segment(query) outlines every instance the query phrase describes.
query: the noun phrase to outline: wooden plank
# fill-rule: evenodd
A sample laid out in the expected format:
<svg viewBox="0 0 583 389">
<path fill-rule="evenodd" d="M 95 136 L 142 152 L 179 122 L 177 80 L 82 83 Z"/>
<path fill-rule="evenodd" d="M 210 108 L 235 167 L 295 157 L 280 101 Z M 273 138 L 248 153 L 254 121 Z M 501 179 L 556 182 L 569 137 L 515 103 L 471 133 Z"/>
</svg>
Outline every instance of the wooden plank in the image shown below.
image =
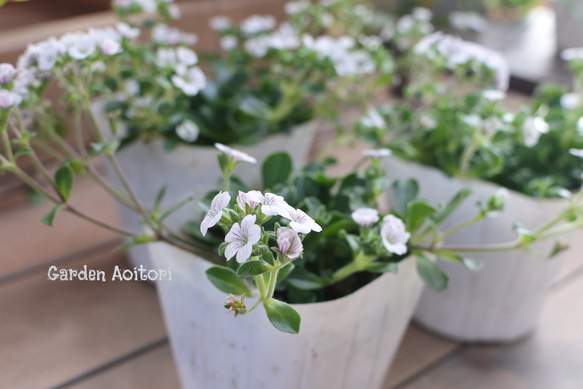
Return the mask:
<svg viewBox="0 0 583 389">
<path fill-rule="evenodd" d="M 167 344 L 146 354 L 108 370 L 102 373 L 84 380 L 79 383 L 69 386 L 70 389 L 100 389 L 105 388 L 128 389 L 141 388 L 146 389 L 150 388 L 179 389 L 180 385 L 175 367 L 173 361 L 170 346 Z"/>
<path fill-rule="evenodd" d="M 459 343 L 435 336 L 413 324 L 408 329 L 389 372 L 386 387 L 387 389 L 396 387 L 425 369 L 453 352 L 459 347 Z"/>
<path fill-rule="evenodd" d="M 550 295 L 535 331 L 530 337 L 519 343 L 501 346 L 479 346 L 469 347 L 462 353 L 446 360 L 437 368 L 407 385 L 401 389 L 445 389 L 465 387 L 471 383 L 472 389 L 546 389 L 550 388 L 571 389 L 580 389 L 583 383 L 583 304 L 580 299 L 583 294 L 583 276 L 579 276 Z"/>
<path fill-rule="evenodd" d="M 57 215 L 52 228 L 41 223 L 40 219 L 51 209 L 51 205 L 48 201 L 39 206 L 31 206 L 24 204 L 2 211 L 0 218 L 0 244 L 2 248 L 0 252 L 0 277 L 43 263 L 47 261 L 91 247 L 98 246 L 119 238 L 117 235 L 64 212 Z M 80 209 L 109 223 L 117 223 L 117 211 L 113 200 L 92 181 L 82 179 L 76 181 L 71 202 Z"/>
<path fill-rule="evenodd" d="M 165 336 L 165 331 L 154 288 L 144 283 L 129 281 L 88 282 L 84 281 L 50 281 L 47 277 L 47 271 L 43 270 L 26 279 L 0 286 L 0 362 L 0 387 L 13 389 L 46 388 L 58 385 Z M 114 266 L 123 266 L 123 254 L 102 253 L 88 258 L 81 258 L 69 267 L 81 268 L 84 264 L 93 269 L 103 269 L 111 278 Z"/>
</svg>

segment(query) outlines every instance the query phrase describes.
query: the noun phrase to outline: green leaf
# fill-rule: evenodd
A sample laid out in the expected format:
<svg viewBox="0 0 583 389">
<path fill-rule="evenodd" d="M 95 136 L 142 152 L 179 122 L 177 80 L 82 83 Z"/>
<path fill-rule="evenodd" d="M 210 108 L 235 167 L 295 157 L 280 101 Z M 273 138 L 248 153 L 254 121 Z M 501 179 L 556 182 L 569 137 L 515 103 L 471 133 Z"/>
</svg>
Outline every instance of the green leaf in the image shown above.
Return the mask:
<svg viewBox="0 0 583 389">
<path fill-rule="evenodd" d="M 275 328 L 280 331 L 292 334 L 296 334 L 299 333 L 301 318 L 298 312 L 289 305 L 273 298 L 263 303 L 269 320 Z"/>
<path fill-rule="evenodd" d="M 468 258 L 461 256 L 450 251 L 439 251 L 438 256 L 443 259 L 451 261 L 458 262 L 462 263 L 468 270 L 475 272 L 480 270 L 483 266 L 482 261 L 478 259 Z"/>
<path fill-rule="evenodd" d="M 57 170 L 55 174 L 55 183 L 60 194 L 61 194 L 65 201 L 69 200 L 72 189 L 73 183 L 73 171 L 69 165 L 64 165 Z"/>
<path fill-rule="evenodd" d="M 67 204 L 58 204 L 53 207 L 49 213 L 44 216 L 41 220 L 42 223 L 48 226 L 52 226 L 53 224 L 54 219 L 57 213 L 67 208 Z"/>
<path fill-rule="evenodd" d="M 290 156 L 284 152 L 278 152 L 268 156 L 263 163 L 262 168 L 262 175 L 264 188 L 272 188 L 278 184 L 284 184 L 289 178 L 293 170 L 293 164 Z"/>
<path fill-rule="evenodd" d="M 162 186 L 162 187 L 157 194 L 154 204 L 152 212 L 156 216 L 159 212 L 162 201 L 166 194 L 167 190 L 167 185 Z"/>
<path fill-rule="evenodd" d="M 224 292 L 239 296 L 244 295 L 251 298 L 251 290 L 245 280 L 237 276 L 234 270 L 226 267 L 219 266 L 215 266 L 206 270 L 207 277 L 212 284 L 220 290 Z"/>
<path fill-rule="evenodd" d="M 290 262 L 285 266 L 280 269 L 277 276 L 276 284 L 282 281 L 288 277 L 290 273 L 294 270 L 295 266 L 294 264 Z"/>
<path fill-rule="evenodd" d="M 463 202 L 467 197 L 473 193 L 472 189 L 468 188 L 464 188 L 458 192 L 449 200 L 447 204 L 434 215 L 433 219 L 435 224 L 438 225 L 442 222 L 446 220 Z"/>
<path fill-rule="evenodd" d="M 149 243 L 154 242 L 157 240 L 152 236 L 148 234 L 144 233 L 143 234 L 137 235 L 132 237 L 129 242 L 115 248 L 114 251 L 122 251 L 134 246 Z"/>
<path fill-rule="evenodd" d="M 422 255 L 418 255 L 416 258 L 416 262 L 417 270 L 420 276 L 428 286 L 438 293 L 446 289 L 448 282 L 448 278 L 446 274 L 433 262 L 428 258 Z"/>
<path fill-rule="evenodd" d="M 395 275 L 398 271 L 398 264 L 393 262 L 372 262 L 367 265 L 366 270 L 371 272 L 378 273 L 395 273 Z"/>
<path fill-rule="evenodd" d="M 399 208 L 402 212 L 407 209 L 407 204 L 417 196 L 419 190 L 419 186 L 417 181 L 413 179 L 406 180 L 398 180 L 393 183 L 392 186 L 397 202 Z"/>
<path fill-rule="evenodd" d="M 25 147 L 26 148 L 21 148 L 15 153 L 14 154 L 14 158 L 17 158 L 23 155 L 27 155 L 32 154 L 32 149 Z"/>
<path fill-rule="evenodd" d="M 560 241 L 556 241 L 551 252 L 548 257 L 550 259 L 556 256 L 564 251 L 569 249 L 569 244 Z"/>
<path fill-rule="evenodd" d="M 160 216 L 159 221 L 163 221 L 173 213 L 194 199 L 192 196 L 190 196 L 176 204 L 167 210 Z"/>
<path fill-rule="evenodd" d="M 407 230 L 411 233 L 415 232 L 424 222 L 427 218 L 435 213 L 435 209 L 425 201 L 421 200 L 417 200 L 408 204 L 408 208 L 407 219 Z"/>
<path fill-rule="evenodd" d="M 325 280 L 310 272 L 304 269 L 298 268 L 293 274 L 288 277 L 287 282 L 294 287 L 298 289 L 305 290 L 315 290 L 323 288 L 326 284 Z"/>
<path fill-rule="evenodd" d="M 263 119 L 267 118 L 270 112 L 270 108 L 266 103 L 259 99 L 251 95 L 244 96 L 238 108 L 245 113 L 251 116 L 258 118 Z"/>
<path fill-rule="evenodd" d="M 254 276 L 265 273 L 271 270 L 272 268 L 268 263 L 262 260 L 251 260 L 241 264 L 236 273 L 238 276 L 243 277 L 250 276 Z"/>
</svg>

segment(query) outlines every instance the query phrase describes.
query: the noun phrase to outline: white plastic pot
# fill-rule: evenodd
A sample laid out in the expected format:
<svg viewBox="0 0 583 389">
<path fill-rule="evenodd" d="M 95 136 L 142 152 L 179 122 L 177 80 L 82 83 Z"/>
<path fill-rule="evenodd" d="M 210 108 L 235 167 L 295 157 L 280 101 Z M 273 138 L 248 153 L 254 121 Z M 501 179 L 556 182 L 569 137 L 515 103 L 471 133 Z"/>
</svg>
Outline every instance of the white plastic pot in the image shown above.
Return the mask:
<svg viewBox="0 0 583 389">
<path fill-rule="evenodd" d="M 296 335 L 279 332 L 269 322 L 262 308 L 236 318 L 223 307 L 226 295 L 218 290 L 207 280 L 204 271 L 210 266 L 208 262 L 163 243 L 149 245 L 155 268 L 171 269 L 172 280 L 157 281 L 157 288 L 176 364 L 183 389 L 233 388 L 242 389 L 311 389 L 320 388 L 351 389 L 356 388 L 381 389 L 392 360 L 410 320 L 422 288 L 422 282 L 417 274 L 414 261 L 411 257 L 399 264 L 399 274 L 386 274 L 348 296 L 332 301 L 311 304 L 293 305 L 302 317 L 300 332 Z M 247 299 L 248 305 L 253 304 L 253 299 Z"/>
<path fill-rule="evenodd" d="M 218 187 L 217 183 L 222 176 L 217 160 L 218 150 L 211 146 L 179 146 L 170 152 L 164 150 L 162 140 L 147 143 L 137 142 L 115 154 L 123 172 L 141 202 L 148 208 L 152 207 L 161 188 L 167 184 L 167 190 L 161 207 L 167 209 L 190 196 L 194 199 L 182 209 L 175 212 L 167 219 L 172 225 L 179 226 L 188 221 L 193 212 L 183 212 L 200 200 L 212 189 Z M 246 184 L 259 184 L 262 161 L 269 155 L 278 151 L 288 152 L 296 166 L 302 165 L 309 154 L 317 126 L 317 121 L 312 121 L 293 129 L 290 134 L 279 134 L 270 136 L 253 145 L 231 146 L 239 150 L 245 152 L 257 159 L 257 164 L 241 163 L 234 169 L 234 175 L 244 178 Z M 139 231 L 143 229 L 141 222 L 142 218 L 135 212 L 119 204 L 118 209 L 122 226 L 132 231 Z M 150 259 L 145 245 L 131 247 L 127 251 L 131 266 L 150 268 Z M 104 115 L 100 115 L 102 104 L 94 105 L 99 126 L 109 133 L 109 127 Z M 121 184 L 110 165 L 106 163 L 107 172 L 112 182 L 121 187 Z"/>
<path fill-rule="evenodd" d="M 554 238 L 532 245 L 541 254 L 540 258 L 523 250 L 500 252 L 465 254 L 469 257 L 481 259 L 484 267 L 478 272 L 471 272 L 460 264 L 439 260 L 438 264 L 449 275 L 449 287 L 443 292 L 437 293 L 427 288 L 423 293 L 415 313 L 416 321 L 431 331 L 453 339 L 472 342 L 503 342 L 517 340 L 529 334 L 535 326 L 537 318 L 554 276 L 566 255 L 578 255 L 582 249 L 569 250 L 551 259 L 546 259 L 555 243 Z M 496 218 L 488 219 L 456 233 L 446 239 L 445 246 L 480 245 L 511 242 L 517 237 L 512 226 L 516 220 L 533 230 L 555 217 L 568 203 L 559 199 L 540 200 L 509 191 L 505 211 Z M 434 205 L 448 201 L 456 192 L 465 187 L 470 187 L 474 192 L 443 227 L 449 227 L 476 215 L 478 210 L 475 205 L 478 200 L 485 200 L 499 189 L 495 184 L 476 180 L 461 180 L 447 177 L 437 169 L 406 162 L 392 157 L 387 159 L 386 167 L 390 179 L 416 178 L 420 185 L 419 197 L 426 199 Z M 560 239 L 569 240 L 570 233 Z"/>
</svg>

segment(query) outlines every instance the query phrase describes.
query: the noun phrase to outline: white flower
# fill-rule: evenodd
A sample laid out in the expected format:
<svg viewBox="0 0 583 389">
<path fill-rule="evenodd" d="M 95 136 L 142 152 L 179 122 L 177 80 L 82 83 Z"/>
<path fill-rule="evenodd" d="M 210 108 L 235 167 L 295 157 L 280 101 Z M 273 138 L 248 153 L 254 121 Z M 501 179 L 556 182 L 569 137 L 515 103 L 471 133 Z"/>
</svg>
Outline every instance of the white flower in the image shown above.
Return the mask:
<svg viewBox="0 0 583 389">
<path fill-rule="evenodd" d="M 396 27 L 395 27 L 397 32 L 401 34 L 405 34 L 409 32 L 415 25 L 415 21 L 413 17 L 410 15 L 403 15 L 397 22 Z"/>
<path fill-rule="evenodd" d="M 352 219 L 358 224 L 362 227 L 368 228 L 379 220 L 378 211 L 372 208 L 359 208 L 352 213 Z"/>
<path fill-rule="evenodd" d="M 8 63 L 4 63 L 0 64 L 0 84 L 6 84 L 10 82 L 16 77 L 17 73 L 17 72 L 13 65 Z"/>
<path fill-rule="evenodd" d="M 505 92 L 501 90 L 491 89 L 487 90 L 483 90 L 482 95 L 486 100 L 493 101 L 498 101 L 504 99 L 505 95 Z"/>
<path fill-rule="evenodd" d="M 198 67 L 193 67 L 187 70 L 189 71 L 184 76 L 175 75 L 171 77 L 172 82 L 175 86 L 183 91 L 187 95 L 192 96 L 196 95 L 199 91 L 205 87 L 206 82 L 206 78 L 202 70 Z"/>
<path fill-rule="evenodd" d="M 327 28 L 332 27 L 332 26 L 334 23 L 334 16 L 328 12 L 324 12 L 321 16 L 321 23 L 323 27 Z"/>
<path fill-rule="evenodd" d="M 420 118 L 420 125 L 425 129 L 432 129 L 436 127 L 437 125 L 436 121 L 431 116 L 426 114 L 422 114 Z"/>
<path fill-rule="evenodd" d="M 383 219 L 383 224 L 381 228 L 381 237 L 384 247 L 390 252 L 399 255 L 405 254 L 407 250 L 406 244 L 410 238 L 410 234 L 405 231 L 405 226 L 401 219 L 398 218 L 393 215 L 386 215 Z"/>
<path fill-rule="evenodd" d="M 22 97 L 18 94 L 17 93 L 2 89 L 0 89 L 0 108 L 7 110 L 11 107 L 20 104 L 22 101 Z"/>
<path fill-rule="evenodd" d="M 569 150 L 569 154 L 570 154 L 577 157 L 582 158 L 583 158 L 583 149 L 578 149 L 572 148 L 570 149 Z"/>
<path fill-rule="evenodd" d="M 72 58 L 77 60 L 81 60 L 87 58 L 96 51 L 97 46 L 96 42 L 89 34 L 83 33 L 69 33 L 61 37 L 60 41 L 66 49 L 67 54 Z"/>
<path fill-rule="evenodd" d="M 300 0 L 296 1 L 292 1 L 285 4 L 284 8 L 285 12 L 289 15 L 293 15 L 302 12 L 308 8 L 310 4 L 309 1 L 303 0 Z"/>
<path fill-rule="evenodd" d="M 565 109 L 574 109 L 581 104 L 581 99 L 579 95 L 575 93 L 568 93 L 561 96 L 560 103 L 561 107 Z"/>
<path fill-rule="evenodd" d="M 498 117 L 494 116 L 482 121 L 481 126 L 480 126 L 482 131 L 489 137 L 491 137 L 503 127 L 503 123 Z"/>
<path fill-rule="evenodd" d="M 265 196 L 258 191 L 251 191 L 247 193 L 247 198 L 251 201 L 261 204 L 261 212 L 266 215 L 273 216 L 278 215 L 286 217 L 285 215 L 289 214 L 288 210 L 290 206 L 286 203 L 283 197 L 272 193 L 265 193 Z"/>
<path fill-rule="evenodd" d="M 157 43 L 162 44 L 174 45 L 179 44 L 184 44 L 190 46 L 195 44 L 198 39 L 196 35 L 190 33 L 186 33 L 176 28 L 170 27 L 164 24 L 160 24 L 155 26 L 152 30 L 151 35 L 152 40 Z"/>
<path fill-rule="evenodd" d="M 180 18 L 181 16 L 181 12 L 179 7 L 175 4 L 170 4 L 168 7 L 168 11 L 171 18 L 171 19 L 176 20 Z"/>
<path fill-rule="evenodd" d="M 257 162 L 256 159 L 245 153 L 231 148 L 222 144 L 218 143 L 215 143 L 215 147 L 222 152 L 226 154 L 230 157 L 234 159 L 235 162 L 241 161 L 246 162 L 253 163 L 255 164 Z"/>
<path fill-rule="evenodd" d="M 127 79 L 124 83 L 125 90 L 131 95 L 133 96 L 137 96 L 139 94 L 140 90 L 140 86 L 138 81 L 134 79 Z"/>
<path fill-rule="evenodd" d="M 242 32 L 247 36 L 254 35 L 261 32 L 272 30 L 276 26 L 276 21 L 274 17 L 269 15 L 253 15 L 242 22 L 240 26 Z"/>
<path fill-rule="evenodd" d="M 563 50 L 560 55 L 563 60 L 567 61 L 578 60 L 583 59 L 583 48 L 570 48 Z"/>
<path fill-rule="evenodd" d="M 385 149 L 376 149 L 363 150 L 362 154 L 367 157 L 380 159 L 381 158 L 389 156 L 392 154 L 391 150 L 385 148 Z"/>
<path fill-rule="evenodd" d="M 174 67 L 176 64 L 176 52 L 171 48 L 167 48 L 163 47 L 157 49 L 155 62 L 157 66 L 161 68 L 170 67 Z"/>
<path fill-rule="evenodd" d="M 123 51 L 123 50 L 120 43 L 110 38 L 106 38 L 99 43 L 99 46 L 101 50 L 104 55 L 114 55 L 119 53 Z"/>
<path fill-rule="evenodd" d="M 412 12 L 412 16 L 416 19 L 422 21 L 429 21 L 432 19 L 433 15 L 432 11 L 426 8 L 422 7 L 415 7 Z"/>
<path fill-rule="evenodd" d="M 221 48 L 225 51 L 229 51 L 235 48 L 238 44 L 238 40 L 235 36 L 231 35 L 223 36 L 220 40 L 220 44 Z"/>
<path fill-rule="evenodd" d="M 371 36 L 361 35 L 358 39 L 359 43 L 366 48 L 370 50 L 375 50 L 379 48 L 382 44 L 382 38 L 378 36 Z"/>
<path fill-rule="evenodd" d="M 309 216 L 305 212 L 300 209 L 296 209 L 290 206 L 289 206 L 282 212 L 282 216 L 290 220 L 289 226 L 294 230 L 300 233 L 308 234 L 311 231 L 319 232 L 323 229 Z"/>
<path fill-rule="evenodd" d="M 231 27 L 231 23 L 230 19 L 224 16 L 220 15 L 212 18 L 211 18 L 209 23 L 212 29 L 220 32 L 225 30 Z"/>
<path fill-rule="evenodd" d="M 222 216 L 222 210 L 230 203 L 231 197 L 229 193 L 220 191 L 214 198 L 211 203 L 211 207 L 201 224 L 200 229 L 203 236 L 205 236 L 209 228 L 212 227 L 218 223 Z"/>
<path fill-rule="evenodd" d="M 50 71 L 55 65 L 58 59 L 58 57 L 66 51 L 65 47 L 60 41 L 53 37 L 52 37 L 47 40 L 33 45 L 29 45 L 25 53 L 18 59 L 18 68 L 27 68 L 30 66 L 36 65 L 40 71 Z"/>
<path fill-rule="evenodd" d="M 225 237 L 225 242 L 229 243 L 226 248 L 225 253 L 226 260 L 229 260 L 236 255 L 236 261 L 243 264 L 251 255 L 253 245 L 259 241 L 261 237 L 261 228 L 255 224 L 256 219 L 256 215 L 248 215 L 243 218 L 240 226 L 239 223 L 235 223 Z"/>
<path fill-rule="evenodd" d="M 370 128 L 383 128 L 386 126 L 386 122 L 376 109 L 375 109 L 370 108 L 367 112 L 365 116 L 360 121 L 363 126 Z"/>
<path fill-rule="evenodd" d="M 245 42 L 245 50 L 252 56 L 258 58 L 264 57 L 267 53 L 270 47 L 271 43 L 271 38 L 268 36 L 260 36 L 250 39 Z"/>
<path fill-rule="evenodd" d="M 251 191 L 246 193 L 239 191 L 238 195 L 236 199 L 238 206 L 244 211 L 246 211 L 246 206 L 249 205 L 249 208 L 253 210 L 260 204 L 260 201 L 256 200 L 256 198 L 264 198 L 260 191 Z"/>
<path fill-rule="evenodd" d="M 92 63 L 90 68 L 93 73 L 105 73 L 105 72 L 107 69 L 106 64 L 102 61 L 97 61 L 93 63 Z"/>
<path fill-rule="evenodd" d="M 531 117 L 526 120 L 523 126 L 523 132 L 524 142 L 525 146 L 530 147 L 535 146 L 538 142 L 540 135 L 544 133 L 548 132 L 549 126 L 541 117 Z"/>
<path fill-rule="evenodd" d="M 123 37 L 132 40 L 138 38 L 141 32 L 139 28 L 135 27 L 132 26 L 126 23 L 120 22 L 119 21 L 116 25 L 117 30 L 121 35 Z"/>
<path fill-rule="evenodd" d="M 292 259 L 299 257 L 302 253 L 303 247 L 301 240 L 297 232 L 292 229 L 282 227 L 277 230 L 277 241 L 280 252 L 283 256 Z"/>
<path fill-rule="evenodd" d="M 199 135 L 199 128 L 197 124 L 190 120 L 185 120 L 176 128 L 176 132 L 179 137 L 185 141 L 190 143 L 195 142 Z"/>
<path fill-rule="evenodd" d="M 198 57 L 196 53 L 192 50 L 188 48 L 184 47 L 178 47 L 176 50 L 176 57 L 180 63 L 188 67 L 195 65 L 198 61 Z"/>
</svg>

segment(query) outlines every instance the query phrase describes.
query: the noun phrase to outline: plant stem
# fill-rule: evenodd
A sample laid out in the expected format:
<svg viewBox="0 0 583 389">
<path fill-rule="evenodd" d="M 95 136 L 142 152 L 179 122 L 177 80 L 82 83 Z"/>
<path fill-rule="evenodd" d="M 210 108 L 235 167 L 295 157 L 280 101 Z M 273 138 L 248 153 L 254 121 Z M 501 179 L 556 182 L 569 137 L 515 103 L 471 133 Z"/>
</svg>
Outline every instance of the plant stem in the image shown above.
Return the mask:
<svg viewBox="0 0 583 389">
<path fill-rule="evenodd" d="M 472 157 L 473 157 L 477 149 L 480 144 L 479 140 L 476 135 L 474 135 L 472 141 L 465 149 L 462 155 L 460 162 L 460 177 L 464 177 L 468 176 L 469 169 Z"/>
<path fill-rule="evenodd" d="M 442 234 L 437 239 L 434 243 L 434 245 L 436 245 L 442 242 L 448 237 L 458 231 L 466 227 L 482 220 L 484 216 L 480 213 L 474 217 L 466 220 L 454 226 L 447 230 Z"/>
</svg>

